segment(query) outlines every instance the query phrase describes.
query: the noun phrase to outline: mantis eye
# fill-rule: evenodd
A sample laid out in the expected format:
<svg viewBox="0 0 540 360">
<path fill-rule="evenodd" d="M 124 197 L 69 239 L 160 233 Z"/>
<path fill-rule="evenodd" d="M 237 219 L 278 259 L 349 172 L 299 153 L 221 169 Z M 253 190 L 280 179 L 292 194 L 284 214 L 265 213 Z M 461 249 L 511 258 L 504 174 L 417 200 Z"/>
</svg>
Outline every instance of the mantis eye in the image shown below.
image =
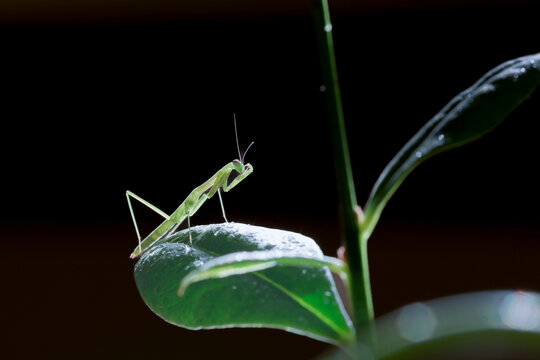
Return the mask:
<svg viewBox="0 0 540 360">
<path fill-rule="evenodd" d="M 241 161 L 237 160 L 233 160 L 232 163 L 235 171 L 239 173 L 240 173 L 244 171 L 244 165 Z"/>
</svg>

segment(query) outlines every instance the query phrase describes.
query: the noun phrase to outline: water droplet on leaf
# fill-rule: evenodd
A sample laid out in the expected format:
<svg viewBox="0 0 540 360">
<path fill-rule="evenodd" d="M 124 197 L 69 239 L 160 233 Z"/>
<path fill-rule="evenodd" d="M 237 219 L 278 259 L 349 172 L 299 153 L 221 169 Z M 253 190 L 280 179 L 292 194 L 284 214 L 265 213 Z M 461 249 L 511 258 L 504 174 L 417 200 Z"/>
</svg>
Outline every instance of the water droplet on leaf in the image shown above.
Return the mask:
<svg viewBox="0 0 540 360">
<path fill-rule="evenodd" d="M 193 262 L 193 265 L 197 267 L 198 267 L 204 264 L 204 262 L 200 260 L 197 260 Z"/>
</svg>

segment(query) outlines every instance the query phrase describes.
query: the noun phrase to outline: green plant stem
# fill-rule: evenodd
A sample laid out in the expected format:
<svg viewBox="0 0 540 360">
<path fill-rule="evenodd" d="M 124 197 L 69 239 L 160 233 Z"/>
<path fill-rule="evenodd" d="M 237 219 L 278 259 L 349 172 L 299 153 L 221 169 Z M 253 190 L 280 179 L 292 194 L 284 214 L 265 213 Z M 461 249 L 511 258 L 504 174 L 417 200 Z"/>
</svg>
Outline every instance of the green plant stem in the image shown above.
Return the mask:
<svg viewBox="0 0 540 360">
<path fill-rule="evenodd" d="M 362 218 L 360 209 L 357 204 L 352 173 L 349 156 L 344 119 L 332 38 L 332 27 L 327 0 L 313 0 L 312 5 L 315 22 L 317 38 L 321 61 L 323 80 L 321 91 L 325 93 L 328 113 L 331 125 L 331 129 L 334 152 L 334 157 L 340 206 L 341 222 L 347 254 L 347 259 L 351 274 L 351 304 L 354 324 L 357 330 L 373 320 L 373 309 L 369 276 L 367 249 L 367 240 L 362 240 L 360 223 Z"/>
</svg>

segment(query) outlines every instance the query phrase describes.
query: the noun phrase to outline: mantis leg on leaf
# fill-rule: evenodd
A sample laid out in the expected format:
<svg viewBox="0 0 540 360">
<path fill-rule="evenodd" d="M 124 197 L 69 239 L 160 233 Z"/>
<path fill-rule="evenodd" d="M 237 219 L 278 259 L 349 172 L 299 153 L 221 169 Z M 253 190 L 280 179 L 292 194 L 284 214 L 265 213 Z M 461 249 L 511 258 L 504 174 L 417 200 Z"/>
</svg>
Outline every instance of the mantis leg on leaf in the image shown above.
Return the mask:
<svg viewBox="0 0 540 360">
<path fill-rule="evenodd" d="M 227 192 L 238 184 L 252 172 L 253 168 L 251 164 L 244 164 L 243 160 L 247 151 L 253 143 L 251 143 L 244 154 L 239 156 L 241 160 L 234 160 L 226 165 L 217 172 L 207 181 L 193 190 L 188 196 L 170 216 L 156 207 L 130 191 L 126 191 L 126 195 L 132 219 L 135 226 L 139 244 L 133 252 L 130 257 L 133 258 L 139 257 L 143 252 L 147 250 L 157 241 L 168 235 L 173 234 L 187 217 L 189 229 L 189 218 L 194 215 L 206 200 L 212 198 L 217 191 L 218 194 L 224 219 L 227 221 L 221 195 L 221 189 Z M 135 218 L 131 203 L 130 198 L 134 198 L 150 208 L 160 215 L 166 219 L 141 241 L 140 233 Z"/>
</svg>

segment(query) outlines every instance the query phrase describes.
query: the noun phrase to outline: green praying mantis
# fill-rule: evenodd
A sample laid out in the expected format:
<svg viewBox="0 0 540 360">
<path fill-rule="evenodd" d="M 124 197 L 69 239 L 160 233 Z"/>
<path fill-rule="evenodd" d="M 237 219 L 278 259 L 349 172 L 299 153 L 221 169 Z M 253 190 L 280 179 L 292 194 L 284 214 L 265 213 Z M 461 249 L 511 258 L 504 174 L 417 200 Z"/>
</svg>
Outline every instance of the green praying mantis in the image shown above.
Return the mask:
<svg viewBox="0 0 540 360">
<path fill-rule="evenodd" d="M 190 229 L 190 217 L 194 215 L 206 200 L 212 198 L 217 191 L 218 194 L 223 216 L 226 222 L 228 222 L 226 217 L 221 194 L 221 188 L 226 193 L 253 172 L 253 167 L 250 163 L 244 164 L 244 159 L 247 152 L 253 143 L 250 144 L 242 156 L 239 147 L 235 118 L 234 120 L 236 140 L 239 158 L 234 160 L 223 167 L 204 183 L 193 190 L 188 196 L 171 215 L 169 215 L 130 191 L 126 191 L 126 195 L 130 212 L 135 228 L 139 242 L 137 246 L 130 256 L 132 258 L 137 258 L 159 240 L 174 233 L 187 217 L 188 225 L 188 229 Z M 166 219 L 142 240 L 140 234 L 131 204 L 130 198 L 134 198 L 160 215 Z M 190 232 L 190 245 L 192 241 Z"/>
</svg>

